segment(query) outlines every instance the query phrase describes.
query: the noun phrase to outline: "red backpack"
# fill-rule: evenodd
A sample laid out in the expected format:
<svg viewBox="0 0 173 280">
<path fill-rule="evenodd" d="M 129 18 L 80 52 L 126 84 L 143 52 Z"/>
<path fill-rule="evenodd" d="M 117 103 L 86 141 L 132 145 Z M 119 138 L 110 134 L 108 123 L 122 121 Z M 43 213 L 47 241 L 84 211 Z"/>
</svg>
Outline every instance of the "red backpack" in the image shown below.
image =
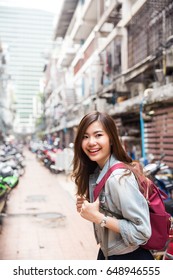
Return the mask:
<svg viewBox="0 0 173 280">
<path fill-rule="evenodd" d="M 149 250 L 161 250 L 164 248 L 169 237 L 169 233 L 171 225 L 171 215 L 165 211 L 165 207 L 163 201 L 163 200 L 167 198 L 167 195 L 158 188 L 151 180 L 147 178 L 147 181 L 142 179 L 144 177 L 140 176 L 136 176 L 136 173 L 134 173 L 139 185 L 144 189 L 145 193 L 145 197 L 147 200 L 149 208 L 150 215 L 151 229 L 152 231 L 151 236 L 145 245 L 141 245 L 141 248 L 142 247 Z M 106 181 L 113 171 L 120 168 L 123 169 L 128 169 L 132 171 L 133 173 L 133 170 L 123 163 L 117 163 L 110 168 L 99 183 L 100 184 L 97 184 L 94 190 L 94 199 L 96 200 L 99 195 L 100 192 L 104 186 Z M 107 209 L 103 209 L 109 212 L 111 212 Z M 110 213 L 116 217 L 113 212 Z"/>
</svg>

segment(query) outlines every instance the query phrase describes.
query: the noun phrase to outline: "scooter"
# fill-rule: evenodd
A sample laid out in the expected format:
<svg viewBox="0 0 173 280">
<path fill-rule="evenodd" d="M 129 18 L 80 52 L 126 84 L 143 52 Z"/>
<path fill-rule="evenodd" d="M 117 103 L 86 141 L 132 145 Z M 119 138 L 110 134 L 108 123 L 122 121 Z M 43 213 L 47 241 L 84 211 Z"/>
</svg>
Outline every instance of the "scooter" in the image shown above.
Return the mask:
<svg viewBox="0 0 173 280">
<path fill-rule="evenodd" d="M 10 188 L 14 188 L 18 184 L 19 180 L 19 174 L 9 166 L 2 166 L 2 162 L 1 164 L 0 173 L 0 182 L 2 185 L 6 185 L 10 187 Z"/>
<path fill-rule="evenodd" d="M 20 147 L 9 145 L 1 145 L 0 148 L 0 164 L 3 164 L 3 166 L 9 166 L 15 171 L 17 170 L 18 172 L 17 173 L 21 176 L 24 174 L 25 170 L 25 158 L 22 152 Z"/>
<path fill-rule="evenodd" d="M 7 185 L 3 183 L 0 183 L 0 213 L 2 213 L 5 207 L 8 195 L 11 190 L 11 188 Z"/>
<path fill-rule="evenodd" d="M 144 168 L 144 171 L 146 175 L 150 177 L 159 188 L 164 192 L 165 192 L 169 199 L 165 200 L 165 207 L 166 207 L 170 208 L 171 204 L 173 207 L 173 169 L 169 168 L 162 160 L 164 156 L 165 155 L 162 155 L 160 160 L 156 161 L 157 162 L 147 164 Z M 169 214 L 171 210 L 171 214 L 173 217 L 173 209 L 169 209 Z"/>
</svg>

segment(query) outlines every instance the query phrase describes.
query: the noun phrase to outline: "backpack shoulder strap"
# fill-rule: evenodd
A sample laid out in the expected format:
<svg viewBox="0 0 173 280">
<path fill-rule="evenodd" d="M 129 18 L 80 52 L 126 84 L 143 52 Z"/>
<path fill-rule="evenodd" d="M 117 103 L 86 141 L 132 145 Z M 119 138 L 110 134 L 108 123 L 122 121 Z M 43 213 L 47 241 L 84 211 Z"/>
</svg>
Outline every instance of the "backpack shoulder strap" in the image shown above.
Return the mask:
<svg viewBox="0 0 173 280">
<path fill-rule="evenodd" d="M 96 200 L 99 195 L 99 194 L 104 186 L 106 181 L 114 170 L 118 169 L 122 169 L 127 168 L 125 164 L 123 163 L 116 163 L 118 164 L 114 164 L 112 167 L 111 166 L 101 180 L 96 186 L 94 190 L 94 200 Z"/>
</svg>

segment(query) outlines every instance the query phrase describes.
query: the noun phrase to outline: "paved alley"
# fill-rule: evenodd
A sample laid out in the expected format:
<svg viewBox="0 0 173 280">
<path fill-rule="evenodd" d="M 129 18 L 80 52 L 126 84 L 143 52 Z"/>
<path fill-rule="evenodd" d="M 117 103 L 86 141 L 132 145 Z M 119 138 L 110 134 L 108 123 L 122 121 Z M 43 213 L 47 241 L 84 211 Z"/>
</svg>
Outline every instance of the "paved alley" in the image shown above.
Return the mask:
<svg viewBox="0 0 173 280">
<path fill-rule="evenodd" d="M 0 236 L 0 260 L 57 260 L 89 260 L 96 259 L 98 249 L 94 237 L 92 224 L 87 221 L 82 219 L 76 211 L 75 204 L 75 190 L 74 185 L 69 178 L 62 174 L 57 175 L 53 174 L 38 162 L 34 154 L 27 150 L 25 151 L 26 161 L 26 171 L 19 183 L 11 192 L 8 199 L 5 213 L 2 218 L 2 224 Z"/>
</svg>

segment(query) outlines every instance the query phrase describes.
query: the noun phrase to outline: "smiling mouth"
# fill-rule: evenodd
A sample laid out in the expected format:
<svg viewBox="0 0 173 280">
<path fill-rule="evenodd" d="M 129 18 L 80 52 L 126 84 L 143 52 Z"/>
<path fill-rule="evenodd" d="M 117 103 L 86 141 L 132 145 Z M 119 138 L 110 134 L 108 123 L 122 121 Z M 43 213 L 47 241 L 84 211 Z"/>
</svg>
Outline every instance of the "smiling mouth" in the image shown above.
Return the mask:
<svg viewBox="0 0 173 280">
<path fill-rule="evenodd" d="M 89 150 L 87 151 L 91 154 L 94 154 L 100 151 L 100 149 L 96 149 L 94 150 Z"/>
</svg>

